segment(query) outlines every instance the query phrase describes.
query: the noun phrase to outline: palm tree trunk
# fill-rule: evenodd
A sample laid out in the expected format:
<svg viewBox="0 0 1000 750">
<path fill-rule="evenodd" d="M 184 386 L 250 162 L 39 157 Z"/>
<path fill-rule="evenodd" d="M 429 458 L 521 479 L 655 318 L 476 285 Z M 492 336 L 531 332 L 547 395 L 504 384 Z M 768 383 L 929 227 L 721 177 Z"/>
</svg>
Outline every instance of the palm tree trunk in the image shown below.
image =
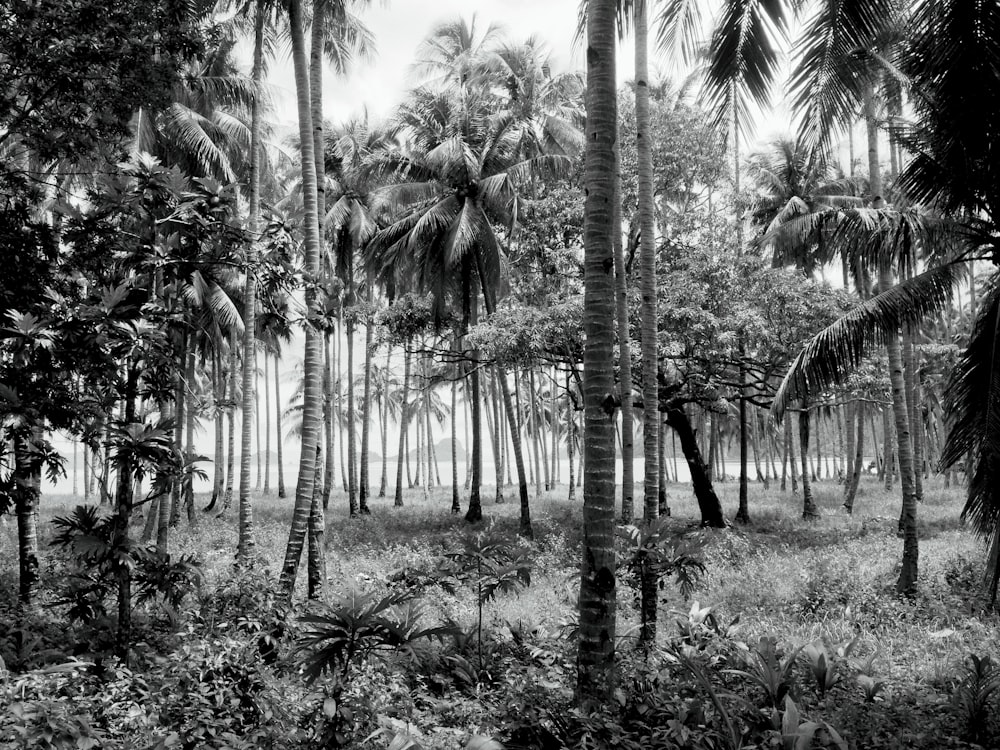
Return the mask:
<svg viewBox="0 0 1000 750">
<path fill-rule="evenodd" d="M 817 518 L 819 514 L 815 504 L 812 492 L 809 467 L 809 451 L 810 415 L 808 402 L 803 398 L 798 418 L 800 446 L 800 454 L 802 469 L 803 507 L 802 517 L 806 520 Z"/>
<path fill-rule="evenodd" d="M 378 497 L 385 498 L 387 488 L 387 459 L 388 419 L 389 395 L 388 391 L 392 349 L 391 345 L 387 345 L 386 362 L 381 389 L 382 396 L 381 405 L 381 454 L 382 452 L 380 487 Z"/>
<path fill-rule="evenodd" d="M 576 484 L 574 456 L 575 438 L 575 416 L 573 410 L 572 400 L 569 394 L 569 376 L 567 376 L 566 417 L 566 423 L 568 470 L 568 489 L 567 500 L 571 503 L 575 502 Z"/>
<path fill-rule="evenodd" d="M 643 518 L 645 523 L 651 523 L 658 516 L 659 494 L 658 490 L 659 472 L 659 420 L 657 381 L 657 294 L 652 145 L 649 105 L 648 68 L 648 10 L 646 0 L 640 0 L 633 5 L 635 26 L 635 102 L 637 162 L 640 284 L 640 313 L 642 368 L 644 483 Z M 655 636 L 655 620 L 643 636 L 648 640 Z"/>
<path fill-rule="evenodd" d="M 219 518 L 231 508 L 235 478 L 235 454 L 236 389 L 238 366 L 238 354 L 239 350 L 237 333 L 233 331 L 230 335 L 229 344 L 229 366 L 227 371 L 228 389 L 227 409 L 228 413 L 226 480 L 225 490 L 223 496 L 222 507 L 218 514 Z M 166 552 L 166 534 L 163 520 L 164 506 L 169 504 L 165 502 L 160 505 L 161 518 L 158 528 L 158 535 L 157 548 L 161 548 L 160 535 L 164 535 L 161 551 Z"/>
<path fill-rule="evenodd" d="M 339 406 L 339 375 L 337 381 L 337 401 L 335 405 L 333 394 L 334 380 L 331 334 L 329 330 L 324 330 L 323 335 L 323 354 L 324 358 L 323 375 L 323 427 L 325 447 L 325 452 L 321 451 L 319 455 L 324 459 L 324 471 L 321 477 L 322 483 L 319 487 L 323 509 L 328 510 L 331 495 L 335 480 L 335 438 L 336 422 L 340 415 Z M 342 476 L 347 476 L 345 471 Z"/>
<path fill-rule="evenodd" d="M 218 348 L 222 343 L 217 343 L 213 350 L 212 357 L 212 375 L 214 410 L 214 450 L 213 473 L 213 488 L 210 502 L 204 510 L 207 512 L 213 510 L 221 498 L 224 488 L 224 413 L 221 405 L 225 398 L 225 381 L 221 363 L 221 354 Z M 149 516 L 153 516 L 151 507 Z"/>
<path fill-rule="evenodd" d="M 181 336 L 178 357 L 178 369 L 176 375 L 174 410 L 174 430 L 173 435 L 174 445 L 179 455 L 183 455 L 183 430 L 185 422 L 185 408 L 186 402 L 185 385 L 185 373 L 187 358 L 187 350 L 189 343 L 188 336 L 185 331 Z M 181 480 L 179 476 L 172 482 L 169 522 L 169 526 L 174 527 L 179 524 L 181 511 Z M 102 496 L 107 492 L 107 471 L 109 462 L 105 456 L 104 467 L 105 473 L 102 485 Z"/>
<path fill-rule="evenodd" d="M 917 511 L 912 448 L 906 402 L 902 355 L 898 332 L 892 330 L 886 340 L 896 436 L 896 446 L 902 493 L 900 528 L 904 540 L 902 565 L 897 583 L 897 591 L 909 594 L 915 589 L 918 573 L 918 543 L 916 523 Z M 873 88 L 870 81 L 864 87 L 864 107 L 867 130 L 870 182 L 874 208 L 882 206 L 882 190 L 878 146 L 878 137 Z M 888 263 L 882 262 L 879 268 L 879 291 L 887 290 L 893 285 L 892 270 Z"/>
<path fill-rule="evenodd" d="M 260 492 L 262 488 L 262 467 L 260 401 L 260 396 L 256 386 L 257 374 L 259 369 L 258 360 L 258 355 L 255 348 L 252 361 L 254 370 L 253 418 L 254 432 L 254 446 L 256 450 L 255 462 L 256 466 L 256 472 L 255 491 Z"/>
<path fill-rule="evenodd" d="M 404 460 L 406 452 L 406 440 L 408 425 L 408 404 L 411 357 L 409 342 L 404 342 L 404 360 L 403 389 L 400 407 L 400 418 L 396 481 L 394 500 L 394 507 L 403 507 L 403 482 Z"/>
<path fill-rule="evenodd" d="M 290 598 L 293 589 L 311 512 L 315 482 L 316 447 L 319 443 L 322 424 L 322 338 L 312 326 L 306 326 L 305 338 L 303 414 L 299 471 L 293 517 L 280 578 L 280 585 L 286 597 Z M 307 277 L 318 278 L 320 267 L 320 239 L 317 196 L 317 179 L 311 133 L 312 129 L 301 0 L 289 0 L 290 31 L 296 86 L 304 210 L 305 260 L 304 269 Z M 307 286 L 306 305 L 309 315 L 318 314 L 316 293 Z"/>
<path fill-rule="evenodd" d="M 615 72 L 615 3 L 610 0 L 590 0 L 587 10 L 587 62 L 584 239 L 584 316 L 585 350 L 584 354 L 585 452 L 583 535 L 579 615 L 577 698 L 584 710 L 609 705 L 615 682 L 616 611 L 615 494 L 614 397 L 617 391 L 614 381 L 614 324 L 613 235 L 615 231 L 613 201 L 614 144 L 617 128 L 617 110 Z"/>
<path fill-rule="evenodd" d="M 256 392 L 256 333 L 257 259 L 255 242 L 249 242 L 248 246 L 244 317 L 243 364 L 242 374 L 243 398 L 239 495 L 239 522 L 237 563 L 242 566 L 250 562 L 255 545 L 252 505 L 250 495 L 250 456 Z M 251 231 L 255 240 L 261 231 L 260 210 L 261 107 L 259 95 L 255 95 L 251 112 L 251 162 L 250 213 Z M 265 0 L 257 0 L 254 25 L 254 47 L 252 77 L 256 91 L 260 91 L 263 77 L 263 37 L 265 17 L 267 12 Z"/>
<path fill-rule="evenodd" d="M 372 334 L 373 322 L 370 317 L 366 317 L 365 322 L 364 355 L 364 374 L 361 415 L 362 426 L 359 488 L 359 511 L 367 516 L 370 512 L 368 505 L 369 485 L 369 448 L 370 436 L 372 389 L 371 373 L 372 369 Z M 370 309 L 371 297 L 370 285 L 366 287 L 368 305 L 366 309 Z"/>
<path fill-rule="evenodd" d="M 517 419 L 512 404 L 504 368 L 498 365 L 500 389 L 506 415 L 512 436 L 512 445 L 518 477 L 520 506 L 519 535 L 529 539 L 533 537 L 530 515 L 530 509 L 527 485 L 525 474 L 520 434 L 517 428 Z M 488 316 L 495 313 L 495 301 L 494 292 L 484 280 L 487 278 L 480 249 L 477 245 L 474 252 L 475 260 Z M 612 441 L 611 445 L 612 457 L 614 449 L 612 432 Z M 612 463 L 612 482 L 614 477 Z M 612 505 L 614 500 L 612 492 Z"/>
<path fill-rule="evenodd" d="M 529 423 L 528 427 L 531 438 L 534 478 L 536 497 L 541 495 L 542 487 L 542 480 L 539 456 L 539 422 L 533 368 L 528 367 L 528 395 L 527 403 Z"/>
<path fill-rule="evenodd" d="M 40 494 L 40 473 L 31 456 L 28 444 L 23 437 L 15 437 L 13 450 L 15 462 L 13 477 L 16 490 L 15 501 L 15 511 L 17 518 L 19 581 L 19 601 L 23 612 L 35 609 L 40 578 L 39 574 L 38 509 Z"/>
<path fill-rule="evenodd" d="M 845 494 L 844 506 L 848 514 L 852 513 L 862 471 L 864 458 L 864 403 L 859 400 L 854 402 L 854 408 L 856 420 L 856 439 L 854 443 L 855 456 L 853 456 L 852 469 L 848 479 Z"/>
<path fill-rule="evenodd" d="M 552 489 L 554 489 L 560 480 L 558 443 L 559 445 L 559 432 L 560 424 L 558 416 L 557 382 L 555 369 L 553 366 L 551 375 L 550 396 L 551 442 L 551 473 Z M 505 434 L 504 436 L 505 444 L 506 445 Z"/>
<path fill-rule="evenodd" d="M 275 352 L 274 359 L 274 383 L 275 405 L 276 448 L 277 468 L 277 479 L 278 483 L 277 494 L 279 498 L 286 498 L 286 492 L 284 480 L 283 457 L 282 403 L 280 393 L 279 355 Z"/>
<path fill-rule="evenodd" d="M 456 363 L 454 370 L 451 386 L 451 447 L 452 469 L 452 513 L 456 514 L 461 512 L 459 492 L 457 461 L 458 463 L 457 446 L 457 402 L 458 380 L 460 369 Z"/>
<path fill-rule="evenodd" d="M 316 449 L 314 491 L 310 509 L 307 542 L 307 598 L 312 599 L 318 599 L 322 597 L 325 587 L 327 576 L 325 554 L 325 518 L 320 489 L 321 480 L 320 475 L 323 466 L 320 445 Z"/>
<path fill-rule="evenodd" d="M 481 404 L 479 362 L 479 349 L 473 349 L 469 351 L 471 388 L 470 404 L 471 408 L 472 472 L 469 504 L 465 517 L 466 521 L 473 523 L 482 521 L 481 490 Z M 463 313 L 462 330 L 464 346 L 464 337 L 478 321 L 478 295 L 473 288 L 473 275 L 472 260 L 467 252 L 462 259 L 462 283 Z"/>
<path fill-rule="evenodd" d="M 347 384 L 347 459 L 349 508 L 351 517 L 357 516 L 359 510 L 357 491 L 357 456 L 355 394 L 354 381 L 354 340 L 355 326 L 353 322 L 353 313 L 348 318 L 346 324 L 347 370 L 346 378 Z M 353 273 L 351 273 L 348 284 L 349 290 L 349 297 L 353 304 Z"/>
<path fill-rule="evenodd" d="M 196 355 L 195 348 L 189 346 L 187 369 L 188 395 L 188 402 L 186 410 L 185 428 L 186 436 L 185 461 L 187 470 L 191 471 L 195 460 L 194 439 L 195 415 L 195 396 L 194 391 Z M 193 475 L 185 482 L 184 491 L 184 505 L 189 525 L 193 526 L 197 525 L 197 514 L 194 501 L 193 487 L 194 479 Z"/>
<path fill-rule="evenodd" d="M 667 467 L 665 446 L 666 442 L 666 422 L 661 418 L 659 422 L 659 472 L 658 495 L 658 509 L 659 515 L 667 517 L 671 515 L 666 489 L 667 479 Z"/>
<path fill-rule="evenodd" d="M 667 406 L 666 416 L 667 424 L 674 430 L 681 443 L 681 449 L 687 463 L 691 477 L 693 489 L 695 493 L 701 515 L 701 525 L 707 527 L 724 528 L 726 524 L 721 503 L 714 489 L 710 475 L 697 442 L 689 417 L 682 405 L 671 404 Z"/>
<path fill-rule="evenodd" d="M 271 405 L 269 376 L 269 355 L 265 348 L 263 356 L 264 367 L 263 372 L 265 403 L 264 409 L 265 419 L 264 431 L 265 435 L 264 458 L 264 477 L 263 492 L 266 497 L 270 493 L 271 437 L 272 433 L 271 426 Z"/>
</svg>

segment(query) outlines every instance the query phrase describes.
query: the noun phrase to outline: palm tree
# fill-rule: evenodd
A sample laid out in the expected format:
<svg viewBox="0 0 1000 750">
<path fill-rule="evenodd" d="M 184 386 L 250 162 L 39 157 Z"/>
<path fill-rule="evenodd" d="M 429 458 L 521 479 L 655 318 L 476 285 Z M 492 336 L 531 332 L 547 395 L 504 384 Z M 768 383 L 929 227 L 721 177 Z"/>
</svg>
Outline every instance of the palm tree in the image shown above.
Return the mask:
<svg viewBox="0 0 1000 750">
<path fill-rule="evenodd" d="M 613 410 L 614 392 L 613 352 L 614 340 L 614 284 L 609 272 L 614 266 L 612 251 L 613 194 L 614 142 L 616 131 L 615 47 L 615 2 L 611 0 L 589 0 L 587 12 L 587 55 L 585 203 L 585 280 L 584 321 L 586 340 L 584 360 L 584 394 L 585 412 L 584 537 L 581 573 L 577 695 L 585 707 L 607 705 L 613 692 L 616 607 L 614 532 L 615 514 L 615 458 Z"/>
<path fill-rule="evenodd" d="M 516 217 L 519 187 L 530 178 L 567 165 L 565 157 L 543 155 L 523 157 L 524 123 L 506 113 L 492 115 L 484 108 L 492 101 L 490 92 L 463 87 L 459 96 L 419 88 L 397 116 L 399 129 L 412 139 L 405 151 L 385 153 L 372 168 L 388 176 L 401 174 L 405 179 L 376 190 L 377 199 L 390 215 L 400 217 L 374 236 L 367 251 L 379 277 L 391 277 L 408 269 L 410 285 L 432 294 L 439 318 L 449 297 L 460 297 L 464 332 L 476 322 L 478 294 L 475 285 L 481 289 L 487 314 L 493 314 L 506 258 L 494 225 L 506 226 L 508 237 Z M 531 535 L 530 514 L 520 443 L 506 377 L 499 378 L 506 415 L 514 441 L 521 505 L 521 534 Z M 471 352 L 473 470 L 475 474 L 479 419 L 478 352 Z M 476 521 L 481 514 L 475 477 L 468 519 Z"/>
<path fill-rule="evenodd" d="M 893 287 L 880 288 L 880 293 L 810 341 L 787 375 L 782 387 L 783 404 L 792 393 L 807 389 L 816 390 L 842 380 L 874 346 L 897 336 L 900 326 L 916 322 L 951 301 L 951 290 L 964 276 L 964 263 L 973 258 L 995 257 L 999 207 L 993 190 L 995 166 L 966 157 L 995 147 L 995 134 L 984 125 L 1000 108 L 1000 82 L 995 63 L 999 56 L 994 36 L 982 32 L 1000 22 L 1000 11 L 993 3 L 958 9 L 954 4 L 939 0 L 923 5 L 908 22 L 899 68 L 909 75 L 916 96 L 912 98 L 918 124 L 903 130 L 903 141 L 914 155 L 897 182 L 907 200 L 930 204 L 954 219 L 935 219 L 915 209 L 887 209 L 849 214 L 842 219 L 843 235 L 863 244 L 871 255 L 906 265 L 918 246 L 928 252 L 927 269 Z M 992 358 L 997 300 L 991 297 L 991 307 L 981 307 L 970 343 L 949 384 L 946 411 L 950 411 L 951 428 L 941 462 L 946 468 L 968 454 L 974 459 L 965 514 L 992 546 L 988 563 L 993 597 L 999 580 L 995 552 L 1000 542 L 1000 501 L 995 491 L 995 434 L 996 385 Z M 897 586 L 903 592 L 912 590 L 917 572 L 917 546 L 912 488 L 903 501 L 904 563 Z M 977 82 L 975 93 L 952 88 L 974 78 Z M 835 364 L 824 375 L 823 364 Z"/>
<path fill-rule="evenodd" d="M 313 326 L 307 325 L 305 337 L 303 419 L 299 468 L 292 523 L 279 582 L 285 595 L 291 597 L 314 502 L 316 454 L 322 425 L 322 336 Z M 304 217 L 305 273 L 312 278 L 318 278 L 320 269 L 320 239 L 316 163 L 314 151 L 307 65 L 301 0 L 290 0 L 288 8 L 293 64 L 296 85 Z M 306 303 L 310 316 L 318 313 L 316 292 L 309 286 L 306 293 Z"/>
</svg>

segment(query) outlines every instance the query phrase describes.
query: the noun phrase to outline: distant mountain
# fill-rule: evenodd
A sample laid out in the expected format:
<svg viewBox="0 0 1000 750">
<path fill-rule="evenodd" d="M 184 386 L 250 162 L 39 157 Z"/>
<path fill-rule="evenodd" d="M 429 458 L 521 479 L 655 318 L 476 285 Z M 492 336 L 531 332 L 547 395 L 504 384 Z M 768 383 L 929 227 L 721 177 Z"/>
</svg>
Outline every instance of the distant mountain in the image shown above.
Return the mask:
<svg viewBox="0 0 1000 750">
<path fill-rule="evenodd" d="M 434 449 L 436 457 L 438 462 L 451 462 L 451 443 L 450 439 L 442 439 L 436 442 Z M 461 440 L 456 441 L 456 457 L 459 462 L 464 462 L 467 458 L 466 452 Z M 418 453 L 415 447 L 409 451 L 409 456 L 412 462 L 418 459 Z M 398 454 L 388 456 L 389 462 L 397 460 Z M 373 457 L 372 461 L 376 461 Z"/>
</svg>

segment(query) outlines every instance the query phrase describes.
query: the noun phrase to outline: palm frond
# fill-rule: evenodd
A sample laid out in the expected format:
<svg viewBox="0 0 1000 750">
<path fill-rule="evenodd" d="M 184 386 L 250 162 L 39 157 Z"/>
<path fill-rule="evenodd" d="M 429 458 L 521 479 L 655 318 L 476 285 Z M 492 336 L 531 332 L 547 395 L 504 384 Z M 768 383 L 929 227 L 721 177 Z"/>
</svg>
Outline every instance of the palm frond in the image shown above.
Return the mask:
<svg viewBox="0 0 1000 750">
<path fill-rule="evenodd" d="M 745 135 L 750 125 L 750 102 L 765 106 L 769 101 L 771 87 L 780 67 L 778 44 L 787 34 L 786 3 L 782 0 L 726 0 L 721 20 L 714 33 L 710 44 L 708 68 L 706 74 L 706 97 L 708 110 L 715 113 L 716 123 L 728 129 L 735 122 L 739 136 Z"/>
<path fill-rule="evenodd" d="M 844 382 L 872 351 L 886 342 L 888 335 L 905 325 L 918 323 L 950 302 L 953 289 L 966 272 L 962 263 L 945 263 L 912 277 L 866 301 L 813 337 L 794 360 L 777 391 L 771 409 L 774 420 L 779 421 L 790 404 L 804 396 L 814 396 L 829 388 Z"/>
<path fill-rule="evenodd" d="M 704 3 L 699 0 L 675 0 L 662 5 L 659 13 L 654 20 L 657 49 L 676 65 L 681 63 L 690 64 L 703 54 L 704 48 L 702 37 Z"/>
<path fill-rule="evenodd" d="M 949 432 L 941 457 L 941 468 L 948 468 L 966 459 L 970 461 L 968 495 L 962 514 L 990 547 L 987 574 L 990 586 L 991 598 L 995 603 L 1000 574 L 996 553 L 1000 550 L 1000 287 L 995 273 L 982 303 L 977 321 L 967 348 L 951 374 L 945 394 L 944 410 L 949 416 Z"/>
<path fill-rule="evenodd" d="M 804 28 L 795 46 L 797 63 L 790 80 L 790 89 L 794 110 L 802 113 L 798 135 L 804 142 L 828 147 L 834 137 L 852 122 L 862 96 L 862 86 L 867 77 L 868 56 L 858 51 L 870 49 L 897 16 L 896 3 L 891 0 L 823 0 Z"/>
</svg>

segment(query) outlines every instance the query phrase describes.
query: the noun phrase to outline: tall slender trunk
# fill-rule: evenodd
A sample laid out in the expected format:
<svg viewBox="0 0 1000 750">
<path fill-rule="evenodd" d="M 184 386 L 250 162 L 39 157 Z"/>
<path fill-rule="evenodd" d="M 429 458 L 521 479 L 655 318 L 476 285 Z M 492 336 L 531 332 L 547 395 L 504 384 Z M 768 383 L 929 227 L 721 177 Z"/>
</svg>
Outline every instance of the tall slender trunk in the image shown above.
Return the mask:
<svg viewBox="0 0 1000 750">
<path fill-rule="evenodd" d="M 469 504 L 465 516 L 466 521 L 475 523 L 482 520 L 481 493 L 481 403 L 479 361 L 479 349 L 473 349 L 468 352 L 470 367 L 471 392 L 470 399 L 471 413 L 472 471 Z M 474 277 L 473 261 L 466 252 L 462 261 L 462 307 L 463 313 L 462 330 L 464 347 L 464 337 L 478 321 L 478 294 L 473 287 Z"/>
<path fill-rule="evenodd" d="M 557 384 L 554 366 L 551 376 L 550 393 L 550 411 L 551 429 L 550 433 L 551 441 L 551 476 L 552 490 L 560 482 L 559 460 L 558 456 L 559 430 Z"/>
<path fill-rule="evenodd" d="M 800 455 L 802 468 L 803 508 L 802 517 L 807 520 L 817 518 L 819 514 L 813 498 L 809 466 L 809 457 L 810 415 L 808 401 L 803 397 L 798 417 L 800 448 Z"/>
<path fill-rule="evenodd" d="M 381 403 L 381 468 L 380 487 L 378 497 L 384 499 L 387 489 L 387 460 L 389 398 L 388 389 L 392 349 L 391 345 L 387 345 L 386 362 L 381 389 L 382 396 Z"/>
<path fill-rule="evenodd" d="M 239 494 L 239 511 L 237 564 L 244 565 L 250 562 L 255 546 L 252 503 L 250 496 L 250 458 L 256 389 L 256 334 L 257 258 L 255 241 L 248 245 L 244 316 L 243 365 L 242 375 L 243 397 Z M 259 95 L 255 94 L 251 111 L 251 163 L 250 214 L 251 230 L 256 240 L 261 230 L 260 199 L 261 111 Z M 265 0 L 256 0 L 252 78 L 256 92 L 261 92 L 263 76 L 263 49 L 264 23 L 267 10 Z"/>
<path fill-rule="evenodd" d="M 498 365 L 500 389 L 506 415 L 512 434 L 512 445 L 518 477 L 520 508 L 519 527 L 519 535 L 529 539 L 534 536 L 531 524 L 529 499 L 519 432 L 516 430 L 517 420 L 511 400 L 504 367 Z M 486 277 L 483 260 L 480 248 L 476 247 L 474 253 L 477 270 L 481 283 L 487 314 L 492 315 L 495 311 L 495 292 L 485 281 Z M 612 432 L 612 457 L 614 449 Z M 612 483 L 614 478 L 612 465 Z M 614 501 L 612 492 L 612 506 Z"/>
<path fill-rule="evenodd" d="M 196 357 L 195 348 L 191 346 L 188 353 L 187 371 L 188 393 L 188 402 L 186 410 L 185 429 L 186 436 L 185 455 L 185 462 L 187 471 L 192 471 L 195 461 L 194 438 L 195 416 L 195 395 L 193 389 L 195 378 L 195 371 Z M 197 522 L 197 514 L 194 501 L 194 477 L 191 473 L 184 485 L 184 507 L 189 525 L 195 526 Z"/>
<path fill-rule="evenodd" d="M 648 66 L 648 10 L 646 0 L 640 0 L 634 4 L 635 36 L 635 99 L 638 193 L 640 291 L 640 311 L 642 370 L 644 480 L 643 518 L 646 523 L 652 522 L 658 515 L 659 495 L 658 447 L 660 414 L 658 401 L 657 370 L 657 292 L 652 147 L 649 105 Z M 644 635 L 651 637 L 655 634 L 655 620 Z"/>
<path fill-rule="evenodd" d="M 901 593 L 911 594 L 915 588 L 918 575 L 917 499 L 915 489 L 912 448 L 906 403 L 902 356 L 898 332 L 892 330 L 887 337 L 886 342 L 896 435 L 896 447 L 902 493 L 902 507 L 900 521 L 900 530 L 903 536 L 903 549 L 902 564 L 896 589 Z M 864 87 L 864 104 L 867 132 L 870 181 L 874 208 L 880 208 L 882 204 L 882 190 L 878 146 L 878 137 L 873 87 L 870 81 Z M 892 269 L 886 261 L 879 266 L 879 291 L 888 290 L 893 284 Z"/>
<path fill-rule="evenodd" d="M 286 498 L 283 463 L 283 442 L 284 438 L 282 426 L 282 403 L 280 393 L 279 355 L 275 352 L 274 359 L 274 378 L 275 412 L 276 446 L 277 472 L 277 494 L 279 498 Z"/>
<path fill-rule="evenodd" d="M 188 335 L 186 331 L 181 334 L 178 356 L 179 365 L 176 375 L 176 380 L 174 394 L 174 410 L 173 443 L 179 455 L 183 455 L 184 451 L 183 443 L 185 419 L 186 391 L 185 374 L 189 341 Z M 182 484 L 181 477 L 177 477 L 172 483 L 169 519 L 169 526 L 174 527 L 179 524 L 181 512 L 181 498 Z M 107 472 L 109 465 L 105 452 L 104 475 L 102 483 L 102 498 L 107 492 Z"/>
<path fill-rule="evenodd" d="M 461 512 L 458 477 L 457 424 L 457 403 L 458 379 L 460 372 L 460 366 L 455 364 L 452 376 L 451 391 L 451 448 L 452 470 L 452 513 L 456 514 Z"/>
<path fill-rule="evenodd" d="M 576 482 L 574 456 L 575 438 L 575 416 L 573 410 L 572 400 L 569 394 L 569 376 L 567 376 L 566 419 L 567 448 L 568 468 L 568 487 L 567 500 L 571 503 L 575 501 L 576 497 Z"/>
<path fill-rule="evenodd" d="M 321 434 L 322 404 L 322 339 L 312 326 L 306 326 L 305 338 L 303 414 L 299 471 L 293 517 L 279 583 L 286 597 L 291 597 L 309 523 L 315 483 L 316 448 Z M 320 239 L 317 196 L 317 179 L 312 137 L 312 129 L 301 0 L 289 0 L 289 18 L 296 86 L 304 211 L 305 260 L 304 269 L 307 277 L 319 277 Z M 309 315 L 319 315 L 315 291 L 306 287 L 306 307 Z"/>
<path fill-rule="evenodd" d="M 271 438 L 272 434 L 271 425 L 271 404 L 269 374 L 269 355 L 265 348 L 263 356 L 263 374 L 265 402 L 264 408 L 265 422 L 264 431 L 265 435 L 264 456 L 264 475 L 263 492 L 265 496 L 270 494 Z"/>
<path fill-rule="evenodd" d="M 622 208 L 620 148 L 616 134 L 614 144 L 615 167 L 613 174 L 613 243 L 615 270 L 616 327 L 618 338 L 619 388 L 622 419 L 622 463 L 623 467 L 622 482 L 621 515 L 622 523 L 631 524 L 634 516 L 634 414 L 632 388 L 632 371 L 627 296 L 627 272 L 625 264 L 622 236 Z"/>
<path fill-rule="evenodd" d="M 204 511 L 212 511 L 221 499 L 224 488 L 224 412 L 222 405 L 225 399 L 225 379 L 221 362 L 221 354 L 219 350 L 222 342 L 217 342 L 212 353 L 212 374 L 214 417 L 214 449 L 213 472 L 213 487 L 210 501 Z M 149 516 L 153 516 L 151 507 Z"/>
<path fill-rule="evenodd" d="M 126 550 L 130 547 L 129 532 L 129 525 L 133 504 L 133 465 L 130 451 L 120 451 L 116 463 L 117 483 L 112 541 L 112 546 L 117 550 Z M 132 633 L 131 608 L 131 598 L 132 568 L 128 565 L 116 565 L 118 622 L 116 627 L 115 648 L 117 655 L 123 659 L 127 658 Z M 122 426 L 126 430 L 133 426 L 136 421 L 136 402 L 139 377 L 137 368 L 133 363 L 128 363 L 123 395 L 124 411 Z"/>
<path fill-rule="evenodd" d="M 373 322 L 366 311 L 364 346 L 364 373 L 361 416 L 362 425 L 359 488 L 359 511 L 366 515 L 370 513 L 368 505 L 369 487 L 369 450 L 371 418 L 372 384 L 371 377 L 373 352 L 372 341 L 372 334 Z M 370 310 L 371 296 L 371 290 L 370 285 L 366 285 L 367 306 L 365 310 Z"/>
<path fill-rule="evenodd" d="M 257 374 L 259 370 L 258 359 L 258 355 L 255 349 L 253 361 L 254 373 L 254 405 L 253 412 L 254 434 L 254 445 L 256 449 L 255 458 L 256 470 L 255 491 L 260 492 L 262 488 L 262 452 L 260 406 L 260 396 L 259 391 L 256 386 Z"/>
<path fill-rule="evenodd" d="M 403 507 L 403 480 L 404 462 L 406 451 L 406 438 L 408 426 L 409 409 L 408 405 L 411 362 L 411 354 L 409 342 L 403 342 L 404 354 L 403 392 L 400 407 L 400 420 L 396 480 L 394 502 L 394 507 Z"/>
<path fill-rule="evenodd" d="M 347 446 L 348 496 L 350 513 L 352 517 L 358 515 L 359 507 L 357 492 L 357 455 L 354 374 L 354 339 L 355 329 L 353 311 L 346 320 L 347 372 L 346 376 L 347 386 Z M 353 270 L 349 273 L 348 290 L 348 298 L 353 307 L 354 296 L 353 287 Z"/>
<path fill-rule="evenodd" d="M 665 444 L 666 444 L 666 422 L 661 418 L 659 424 L 659 472 L 658 495 L 658 511 L 660 516 L 671 516 L 671 511 L 666 490 L 667 476 L 667 468 Z"/>
<path fill-rule="evenodd" d="M 614 331 L 613 178 L 617 114 L 615 74 L 615 3 L 610 0 L 590 0 L 587 10 L 587 58 L 584 238 L 584 320 L 585 346 L 584 354 L 585 456 L 582 559 L 579 604 L 579 628 L 577 670 L 577 699 L 585 710 L 610 705 L 615 682 L 616 613 L 615 490 L 614 402 L 617 389 L 614 382 Z"/>
<path fill-rule="evenodd" d="M 856 419 L 856 439 L 854 443 L 855 454 L 853 457 L 852 470 L 848 478 L 845 494 L 844 506 L 848 514 L 852 513 L 863 467 L 864 455 L 864 403 L 859 400 L 854 403 L 854 408 Z"/>
<path fill-rule="evenodd" d="M 323 335 L 323 353 L 324 361 L 322 378 L 323 382 L 323 429 L 325 449 L 318 454 L 323 460 L 322 466 L 324 470 L 320 477 L 321 483 L 318 488 L 320 493 L 322 506 L 324 510 L 328 509 L 331 495 L 334 484 L 335 460 L 335 438 L 336 422 L 340 415 L 339 408 L 339 374 L 337 379 L 338 401 L 335 414 L 335 407 L 333 395 L 333 384 L 334 380 L 331 335 L 329 330 L 324 330 Z"/>
</svg>

